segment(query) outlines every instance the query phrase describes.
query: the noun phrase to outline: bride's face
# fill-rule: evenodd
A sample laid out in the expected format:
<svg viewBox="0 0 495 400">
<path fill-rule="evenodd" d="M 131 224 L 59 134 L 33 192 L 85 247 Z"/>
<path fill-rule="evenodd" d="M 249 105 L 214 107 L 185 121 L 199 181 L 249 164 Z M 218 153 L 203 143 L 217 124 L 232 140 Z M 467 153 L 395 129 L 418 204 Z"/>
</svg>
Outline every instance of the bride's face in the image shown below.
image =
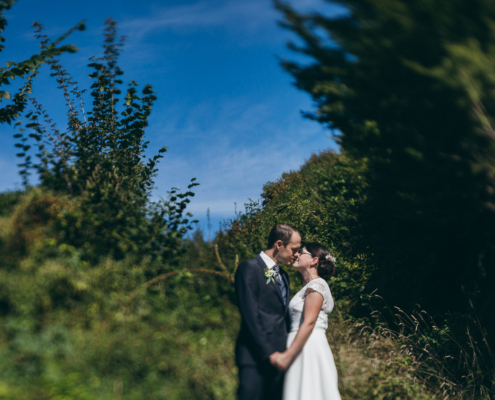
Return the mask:
<svg viewBox="0 0 495 400">
<path fill-rule="evenodd" d="M 314 256 L 305 248 L 303 248 L 299 253 L 299 255 L 296 261 L 294 262 L 293 266 L 296 270 L 300 271 L 306 269 L 308 269 L 317 264 L 318 260 L 318 258 Z"/>
</svg>

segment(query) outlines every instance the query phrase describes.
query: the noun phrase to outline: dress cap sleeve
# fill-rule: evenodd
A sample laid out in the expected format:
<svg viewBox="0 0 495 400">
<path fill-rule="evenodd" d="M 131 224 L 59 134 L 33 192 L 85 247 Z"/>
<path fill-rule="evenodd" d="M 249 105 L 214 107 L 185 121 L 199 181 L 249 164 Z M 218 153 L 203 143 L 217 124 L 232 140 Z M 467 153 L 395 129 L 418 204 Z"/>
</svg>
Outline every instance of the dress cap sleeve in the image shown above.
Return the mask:
<svg viewBox="0 0 495 400">
<path fill-rule="evenodd" d="M 309 282 L 307 286 L 306 287 L 305 296 L 310 293 L 317 292 L 321 294 L 324 298 L 325 300 L 326 296 L 326 288 L 322 282 L 321 283 L 319 279 L 312 280 L 314 281 Z"/>
<path fill-rule="evenodd" d="M 325 280 L 319 278 L 315 279 L 308 283 L 302 297 L 305 299 L 308 294 L 316 292 L 322 295 L 323 299 L 322 310 L 328 314 L 332 311 L 334 304 L 329 287 Z"/>
</svg>

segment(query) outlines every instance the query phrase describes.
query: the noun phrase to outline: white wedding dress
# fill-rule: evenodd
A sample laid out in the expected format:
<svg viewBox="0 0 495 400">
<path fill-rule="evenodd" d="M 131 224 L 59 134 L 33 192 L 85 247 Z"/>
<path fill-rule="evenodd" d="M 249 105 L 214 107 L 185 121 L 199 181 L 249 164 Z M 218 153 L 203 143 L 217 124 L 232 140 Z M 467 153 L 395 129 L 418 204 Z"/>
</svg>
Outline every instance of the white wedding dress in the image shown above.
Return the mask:
<svg viewBox="0 0 495 400">
<path fill-rule="evenodd" d="M 328 326 L 328 317 L 334 306 L 333 299 L 327 282 L 320 277 L 311 281 L 300 290 L 289 303 L 289 310 L 291 318 L 291 329 L 287 341 L 287 349 L 291 345 L 303 320 L 303 311 L 306 294 L 315 291 L 321 294 L 324 300 L 314 328 L 306 343 L 287 371 L 285 376 L 283 394 L 283 400 L 341 400 L 338 388 L 337 372 L 332 353 L 326 337 L 326 330 Z"/>
</svg>

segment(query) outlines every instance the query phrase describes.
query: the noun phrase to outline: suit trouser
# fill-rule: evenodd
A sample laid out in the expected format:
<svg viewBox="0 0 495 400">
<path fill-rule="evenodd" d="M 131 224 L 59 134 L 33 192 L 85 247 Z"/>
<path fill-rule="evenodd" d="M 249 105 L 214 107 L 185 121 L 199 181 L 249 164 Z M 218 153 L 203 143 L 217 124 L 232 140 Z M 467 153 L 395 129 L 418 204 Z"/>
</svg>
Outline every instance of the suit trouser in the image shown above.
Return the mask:
<svg viewBox="0 0 495 400">
<path fill-rule="evenodd" d="M 260 365 L 238 365 L 239 376 L 238 400 L 282 400 L 284 372 L 279 371 L 267 362 Z"/>
</svg>

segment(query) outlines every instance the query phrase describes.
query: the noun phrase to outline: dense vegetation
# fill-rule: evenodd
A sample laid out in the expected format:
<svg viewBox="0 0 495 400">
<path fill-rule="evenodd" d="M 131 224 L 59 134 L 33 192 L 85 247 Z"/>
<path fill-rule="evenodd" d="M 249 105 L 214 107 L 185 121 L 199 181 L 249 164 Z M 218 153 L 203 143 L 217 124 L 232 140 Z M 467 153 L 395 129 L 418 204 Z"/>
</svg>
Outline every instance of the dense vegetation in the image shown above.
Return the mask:
<svg viewBox="0 0 495 400">
<path fill-rule="evenodd" d="M 185 214 L 195 182 L 184 193 L 172 188 L 168 199 L 157 204 L 149 201 L 159 160 L 165 150 L 146 160 L 145 131 L 155 98 L 150 84 L 138 91 L 133 80 L 122 95 L 123 79 L 117 60 L 123 45 L 113 20 L 106 20 L 103 57 L 90 59 L 92 109 L 85 112 L 83 92 L 54 57 L 73 47 L 59 47 L 44 35 L 41 24 L 35 26 L 43 57 L 30 67 L 29 83 L 41 61 L 49 66 L 68 106 L 66 130 L 58 130 L 42 105 L 22 89 L 4 110 L 18 109 L 8 117 L 16 122 L 21 174 L 27 183 L 24 190 L 0 195 L 0 399 L 234 399 L 237 376 L 232 352 L 239 324 L 232 281 L 237 264 L 264 249 L 267 233 L 276 222 L 289 222 L 300 228 L 304 240 L 323 242 L 337 257 L 338 273 L 329 283 L 337 302 L 328 335 L 339 370 L 339 385 L 343 399 L 493 399 L 495 363 L 492 317 L 494 272 L 493 173 L 495 167 L 492 123 L 495 7 L 487 1 L 477 0 L 467 6 L 461 1 L 341 0 L 349 12 L 336 20 L 322 15 L 303 15 L 279 2 L 287 26 L 298 35 L 304 45 L 291 47 L 313 58 L 310 65 L 283 62 L 298 87 L 312 94 L 318 111 L 307 115 L 335 129 L 341 149 L 314 154 L 301 168 L 264 185 L 260 201 L 250 203 L 209 242 L 199 230 L 192 232 L 191 215 Z M 288 266 L 293 291 L 302 286 L 299 276 Z M 29 187 L 29 174 L 37 174 L 39 186 Z M 1 2 L 2 11 L 12 3 Z"/>
</svg>

